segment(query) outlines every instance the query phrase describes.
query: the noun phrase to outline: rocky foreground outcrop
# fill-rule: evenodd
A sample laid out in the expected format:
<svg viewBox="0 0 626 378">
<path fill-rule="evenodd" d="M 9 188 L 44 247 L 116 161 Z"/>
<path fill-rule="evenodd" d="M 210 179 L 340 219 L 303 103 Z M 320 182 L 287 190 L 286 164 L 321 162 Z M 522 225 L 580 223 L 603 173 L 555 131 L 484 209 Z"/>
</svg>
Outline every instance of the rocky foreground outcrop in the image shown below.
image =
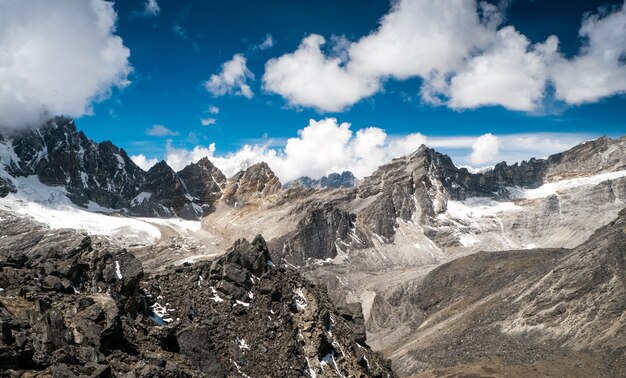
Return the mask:
<svg viewBox="0 0 626 378">
<path fill-rule="evenodd" d="M 131 254 L 102 238 L 92 238 L 70 230 L 52 231 L 29 220 L 3 213 L 0 222 L 3 232 L 0 247 L 0 371 L 2 376 L 59 377 L 87 376 L 94 377 L 241 377 L 306 376 L 393 377 L 389 363 L 367 347 L 362 314 L 358 305 L 340 309 L 333 307 L 324 290 L 284 267 L 274 265 L 264 241 L 259 235 L 252 243 L 241 239 L 223 256 L 211 262 L 168 268 L 160 275 L 144 275 L 140 262 Z"/>
</svg>

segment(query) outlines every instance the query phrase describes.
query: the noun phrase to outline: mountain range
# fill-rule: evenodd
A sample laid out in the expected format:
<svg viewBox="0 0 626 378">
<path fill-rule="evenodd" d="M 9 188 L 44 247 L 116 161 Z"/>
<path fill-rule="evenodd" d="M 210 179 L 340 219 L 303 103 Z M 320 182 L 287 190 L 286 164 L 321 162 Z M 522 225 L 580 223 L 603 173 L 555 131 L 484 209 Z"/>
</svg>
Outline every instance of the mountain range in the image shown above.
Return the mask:
<svg viewBox="0 0 626 378">
<path fill-rule="evenodd" d="M 269 365 L 283 363 L 296 369 L 289 376 L 348 376 L 396 374 L 400 376 L 455 376 L 464 373 L 480 376 L 624 376 L 626 292 L 626 138 L 592 140 L 555 155 L 511 165 L 504 162 L 477 174 L 455 166 L 449 157 L 425 146 L 379 167 L 372 175 L 357 181 L 349 171 L 316 180 L 304 177 L 283 185 L 266 163 L 255 164 L 228 178 L 206 158 L 175 172 L 164 161 L 143 172 L 123 150 L 109 142 L 95 143 L 79 132 L 71 119 L 55 118 L 40 128 L 20 134 L 0 136 L 0 224 L 9 240 L 0 240 L 3 275 L 1 298 L 11 336 L 5 336 L 2 362 L 18 371 L 26 349 L 39 358 L 37 368 L 43 370 L 64 364 L 76 374 L 87 373 L 32 341 L 25 350 L 14 341 L 38 323 L 13 312 L 20 293 L 18 278 L 50 281 L 32 288 L 24 306 L 33 306 L 42 294 L 51 303 L 57 294 L 66 302 L 54 311 L 70 314 L 70 301 L 91 300 L 102 291 L 122 293 L 126 300 L 111 294 L 121 320 L 117 337 L 135 346 L 147 367 L 147 353 L 176 353 L 182 368 L 207 374 L 272 375 Z M 85 261 L 80 271 L 92 278 L 74 281 L 78 272 L 46 265 L 46 260 L 76 255 L 77 235 L 65 240 L 65 226 L 94 235 L 102 244 L 81 247 L 80 251 L 119 251 L 141 271 L 128 289 L 115 282 L 114 257 Z M 123 360 L 124 369 L 136 369 L 129 350 L 117 351 L 100 338 L 93 362 L 117 371 L 115 358 Z M 52 316 L 62 330 L 74 329 L 79 317 L 58 317 L 49 305 L 37 308 L 38 316 Z M 237 354 L 226 341 L 235 337 L 264 348 Z M 206 305 L 208 299 L 222 296 L 232 304 L 227 312 Z M 67 347 L 67 356 L 77 356 L 77 340 L 57 342 L 52 335 L 50 345 Z M 191 341 L 206 340 L 208 367 L 189 351 L 204 349 Z M 259 309 L 281 313 L 279 322 L 267 324 Z M 155 314 L 171 308 L 178 312 L 166 325 Z M 316 312 L 300 314 L 301 294 Z M 43 258 L 42 251 L 52 242 L 58 255 Z M 209 323 L 217 316 L 229 332 Z M 329 337 L 337 320 L 337 346 Z M 242 257 L 250 249 L 261 258 Z M 259 340 L 275 334 L 269 346 Z M 283 287 L 278 298 L 269 287 Z M 98 266 L 111 272 L 106 274 L 92 272 Z M 135 338 L 140 329 L 148 338 Z M 63 218 L 69 211 L 76 222 Z M 20 233 L 30 227 L 39 233 Z M 67 331 L 45 331 L 54 336 Z M 179 347 L 167 346 L 176 338 Z M 266 268 L 269 262 L 280 271 Z"/>
</svg>

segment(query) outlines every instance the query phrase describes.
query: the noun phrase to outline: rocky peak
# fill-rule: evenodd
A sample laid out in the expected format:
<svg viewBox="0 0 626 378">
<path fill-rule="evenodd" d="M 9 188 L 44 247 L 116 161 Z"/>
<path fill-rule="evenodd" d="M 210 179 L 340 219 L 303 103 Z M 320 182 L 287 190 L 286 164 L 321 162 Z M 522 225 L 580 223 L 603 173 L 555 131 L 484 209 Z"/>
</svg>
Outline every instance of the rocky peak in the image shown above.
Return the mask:
<svg viewBox="0 0 626 378">
<path fill-rule="evenodd" d="M 605 136 L 600 138 L 582 143 L 566 151 L 550 156 L 547 160 L 548 168 L 546 174 L 547 181 L 574 177 L 580 175 L 601 173 L 607 171 L 613 171 L 626 169 L 626 141 L 626 137 L 612 139 Z"/>
<path fill-rule="evenodd" d="M 185 182 L 189 194 L 198 200 L 202 203 L 211 204 L 221 197 L 222 189 L 226 186 L 227 180 L 224 174 L 210 162 L 208 158 L 204 157 L 196 163 L 190 164 L 178 172 L 178 176 Z"/>
<path fill-rule="evenodd" d="M 180 216 L 184 218 L 193 219 L 202 214 L 202 211 L 195 209 L 192 202 L 193 198 L 189 193 L 185 184 L 180 178 L 165 161 L 161 161 L 149 169 L 145 175 L 145 179 L 140 191 L 144 193 L 150 193 L 149 203 L 151 210 L 156 211 L 159 216 Z M 155 203 L 159 205 L 155 208 L 151 205 Z M 139 209 L 133 209 L 136 213 Z"/>
<path fill-rule="evenodd" d="M 354 175 L 349 171 L 345 171 L 340 174 L 338 173 L 331 173 L 327 176 L 324 176 L 319 179 L 313 179 L 307 176 L 303 176 L 295 180 L 290 181 L 283 185 L 283 189 L 288 189 L 297 187 L 306 188 L 347 188 L 354 187 L 357 181 Z"/>
<path fill-rule="evenodd" d="M 415 214 L 423 221 L 445 211 L 449 189 L 455 186 L 452 182 L 459 172 L 449 157 L 422 145 L 418 150 L 411 154 L 393 160 L 389 163 L 378 168 L 373 174 L 362 181 L 357 189 L 360 198 L 376 197 L 360 215 L 359 223 L 366 229 L 382 237 L 388 241 L 392 239 L 397 225 L 396 218 L 410 221 Z"/>
<path fill-rule="evenodd" d="M 18 191 L 19 177 L 34 176 L 44 185 L 65 188 L 68 198 L 78 206 L 87 207 L 92 202 L 106 208 L 116 209 L 124 213 L 143 216 L 179 216 L 190 219 L 195 219 L 210 212 L 215 201 L 220 198 L 222 189 L 227 184 L 224 175 L 206 158 L 185 168 L 178 175 L 163 160 L 146 173 L 133 162 L 124 150 L 107 141 L 96 143 L 86 137 L 82 131 L 77 131 L 73 120 L 57 116 L 37 129 L 18 132 L 8 135 L 0 135 L 0 197 Z"/>
<path fill-rule="evenodd" d="M 226 203 L 233 205 L 237 203 L 242 204 L 252 202 L 257 202 L 271 195 L 278 193 L 281 189 L 281 184 L 278 178 L 271 169 L 264 161 L 251 166 L 247 169 L 239 172 L 229 179 L 227 184 L 223 192 L 223 198 Z"/>
<path fill-rule="evenodd" d="M 121 208 L 124 204 L 124 197 L 132 198 L 142 180 L 143 172 L 132 161 L 125 152 L 109 142 L 96 143 L 88 139 L 83 132 L 77 132 L 73 119 L 58 117 L 49 121 L 38 129 L 24 131 L 5 138 L 4 147 L 14 155 L 15 161 L 4 168 L 14 177 L 36 175 L 42 183 L 51 186 L 63 186 L 67 189 L 69 198 L 78 205 L 86 206 L 90 200 L 104 207 Z"/>
<path fill-rule="evenodd" d="M 344 252 L 352 248 L 362 248 L 370 245 L 366 244 L 367 240 L 356 227 L 356 215 L 327 203 L 323 206 L 307 210 L 306 215 L 298 222 L 296 229 L 271 242 L 276 255 L 294 265 L 301 266 L 308 264 L 310 259 L 322 260 L 333 259 L 338 255 L 340 247 Z"/>
</svg>

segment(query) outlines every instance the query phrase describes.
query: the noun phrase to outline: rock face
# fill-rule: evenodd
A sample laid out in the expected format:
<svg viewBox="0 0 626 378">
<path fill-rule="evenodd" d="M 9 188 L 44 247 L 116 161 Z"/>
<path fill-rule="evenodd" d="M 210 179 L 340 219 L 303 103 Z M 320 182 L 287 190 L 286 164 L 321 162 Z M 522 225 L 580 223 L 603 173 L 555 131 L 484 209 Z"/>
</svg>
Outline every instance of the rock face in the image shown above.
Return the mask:
<svg viewBox="0 0 626 378">
<path fill-rule="evenodd" d="M 188 219 L 196 219 L 211 212 L 214 204 L 220 197 L 226 180 L 223 174 L 206 159 L 185 167 L 181 172 L 176 173 L 163 161 L 146 172 L 140 169 L 128 156 L 125 151 L 108 142 L 96 143 L 87 138 L 82 131 L 78 133 L 72 119 L 57 117 L 38 129 L 15 135 L 0 136 L 0 197 L 17 192 L 21 177 L 36 176 L 41 184 L 56 187 L 63 187 L 67 192 L 67 197 L 75 204 L 86 207 L 92 203 L 130 215 L 165 217 L 178 216 Z"/>
<path fill-rule="evenodd" d="M 141 264 L 134 256 L 103 239 L 96 239 L 71 231 L 50 231 L 42 225 L 2 212 L 3 237 L 0 249 L 0 368 L 5 376 L 123 376 L 134 377 L 157 376 L 182 377 L 279 376 L 298 377 L 304 376 L 393 377 L 388 362 L 370 350 L 366 343 L 362 315 L 358 307 L 335 309 L 324 291 L 295 272 L 274 265 L 263 239 L 259 236 L 251 243 L 241 239 L 225 255 L 211 262 L 170 268 L 160 275 L 144 275 Z"/>
<path fill-rule="evenodd" d="M 396 292 L 396 301 L 404 299 L 410 302 L 419 314 L 420 321 L 416 323 L 417 331 L 399 342 L 390 353 L 396 363 L 394 367 L 400 375 L 410 375 L 420 371 L 435 369 L 441 374 L 452 374 L 462 368 L 468 371 L 490 371 L 496 375 L 517 375 L 533 367 L 536 376 L 550 375 L 581 376 L 625 376 L 626 358 L 623 351 L 626 346 L 626 323 L 623 318 L 626 305 L 626 211 L 622 211 L 616 220 L 598 230 L 589 240 L 573 250 L 534 250 L 481 253 L 458 259 L 433 270 L 417 286 Z"/>
<path fill-rule="evenodd" d="M 243 205 L 247 203 L 256 203 L 263 200 L 267 196 L 278 193 L 281 189 L 281 184 L 278 178 L 266 163 L 259 163 L 249 167 L 245 170 L 239 172 L 229 179 L 222 193 L 222 200 L 230 205 Z"/>
<path fill-rule="evenodd" d="M 227 180 L 224 174 L 207 159 L 209 158 L 204 157 L 196 163 L 190 164 L 177 174 L 185 184 L 190 195 L 195 198 L 198 205 L 208 204 L 212 206 L 221 196 L 222 189 L 226 186 Z"/>
<path fill-rule="evenodd" d="M 317 189 L 326 188 L 346 188 L 355 187 L 357 180 L 351 171 L 345 171 L 340 174 L 338 173 L 332 173 L 327 176 L 324 176 L 319 179 L 312 179 L 308 176 L 304 176 L 288 182 L 283 185 L 283 189 L 288 189 L 297 187 L 306 188 L 313 188 Z"/>
<path fill-rule="evenodd" d="M 11 137 L 7 136 L 0 139 L 9 156 L 9 161 L 4 161 L 7 173 L 14 177 L 37 175 L 42 184 L 53 186 L 64 186 L 68 192 L 68 197 L 76 204 L 86 206 L 90 200 L 104 207 L 121 208 L 126 204 L 125 199 L 134 197 L 143 178 L 143 171 L 133 163 L 125 152 L 108 141 L 98 144 L 90 140 L 81 132 L 77 132 L 72 119 L 56 118 L 37 130 L 27 132 Z"/>
<path fill-rule="evenodd" d="M 295 230 L 273 242 L 277 255 L 284 258 L 292 264 L 305 265 L 310 259 L 321 260 L 334 259 L 338 253 L 337 242 L 345 248 L 362 248 L 365 239 L 364 235 L 357 235 L 356 224 L 356 215 L 327 204 L 326 206 L 308 211 L 305 216 L 298 224 Z"/>
</svg>

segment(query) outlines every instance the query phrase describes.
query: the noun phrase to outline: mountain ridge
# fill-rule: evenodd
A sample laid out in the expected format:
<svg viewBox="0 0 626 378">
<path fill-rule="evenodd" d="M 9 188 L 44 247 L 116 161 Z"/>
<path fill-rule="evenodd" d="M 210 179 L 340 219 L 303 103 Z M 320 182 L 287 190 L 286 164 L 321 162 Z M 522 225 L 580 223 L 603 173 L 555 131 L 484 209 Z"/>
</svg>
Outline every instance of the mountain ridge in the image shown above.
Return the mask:
<svg viewBox="0 0 626 378">
<path fill-rule="evenodd" d="M 531 159 L 518 164 L 501 163 L 479 174 L 455 166 L 449 157 L 425 146 L 383 165 L 354 187 L 317 189 L 297 186 L 285 190 L 267 163 L 257 163 L 227 179 L 207 158 L 175 172 L 163 161 L 141 176 L 124 199 L 130 204 L 118 211 L 124 216 L 108 218 L 133 220 L 133 215 L 158 217 L 181 216 L 199 220 L 190 225 L 159 218 L 141 218 L 155 229 L 152 241 L 127 246 L 140 259 L 147 273 L 176 276 L 167 267 L 173 263 L 186 272 L 219 257 L 227 246 L 263 233 L 275 265 L 297 271 L 326 289 L 329 297 L 337 307 L 360 305 L 370 345 L 392 359 L 394 367 L 402 375 L 456 368 L 470 364 L 482 372 L 503 366 L 482 365 L 481 355 L 465 349 L 473 339 L 454 338 L 461 346 L 434 337 L 434 349 L 419 349 L 414 343 L 425 339 L 420 327 L 431 330 L 423 321 L 441 323 L 432 311 L 439 305 L 450 309 L 450 320 L 456 307 L 435 295 L 446 288 L 427 291 L 427 285 L 437 288 L 455 278 L 444 274 L 451 261 L 467 265 L 474 276 L 484 274 L 490 263 L 497 267 L 485 281 L 474 281 L 483 286 L 467 302 L 473 308 L 488 300 L 517 276 L 534 283 L 542 272 L 563 255 L 591 240 L 598 229 L 619 219 L 626 204 L 626 137 L 615 139 L 601 138 L 544 159 Z M 0 175 L 22 192 L 29 185 L 40 185 L 42 193 L 47 187 L 34 176 L 10 176 L 5 167 L 21 162 L 7 153 L 13 146 L 4 139 Z M 524 338 L 510 333 L 493 333 L 480 347 L 489 352 L 492 344 L 505 351 L 517 351 Z M 103 153 L 103 172 L 116 172 L 121 166 L 110 145 Z M 41 202 L 44 207 L 75 187 L 58 186 L 54 195 Z M 17 197 L 7 194 L 0 204 L 30 200 L 28 196 Z M 565 352 L 570 346 L 556 344 L 558 340 L 546 333 L 550 346 Z M 517 323 L 523 330 L 534 327 L 523 319 L 535 317 L 523 315 Z M 89 191 L 79 186 L 73 196 L 89 198 Z M 515 321 L 510 313 L 500 320 L 511 327 Z M 590 321 L 580 324 L 601 331 L 603 326 Z M 108 211 L 88 202 L 89 211 Z M 453 353 L 460 350 L 472 359 L 457 358 Z M 122 184 L 128 182 L 128 174 L 116 177 Z M 535 264 L 543 264 L 541 269 L 525 274 Z M 574 314 L 586 312 L 582 307 L 568 310 Z M 533 353 L 550 353 L 537 345 Z M 589 358 L 597 365 L 601 363 L 595 354 Z M 64 133 L 60 132 L 61 146 L 66 146 Z M 556 317 L 563 306 L 555 303 Z M 419 353 L 431 353 L 426 362 Z M 79 156 L 77 146 L 69 156 Z M 32 161 L 33 151 L 23 162 Z M 523 256 L 527 263 L 515 264 Z M 80 170 L 74 170 L 72 175 L 80 177 Z M 508 311 L 517 308 L 507 304 Z"/>
</svg>

